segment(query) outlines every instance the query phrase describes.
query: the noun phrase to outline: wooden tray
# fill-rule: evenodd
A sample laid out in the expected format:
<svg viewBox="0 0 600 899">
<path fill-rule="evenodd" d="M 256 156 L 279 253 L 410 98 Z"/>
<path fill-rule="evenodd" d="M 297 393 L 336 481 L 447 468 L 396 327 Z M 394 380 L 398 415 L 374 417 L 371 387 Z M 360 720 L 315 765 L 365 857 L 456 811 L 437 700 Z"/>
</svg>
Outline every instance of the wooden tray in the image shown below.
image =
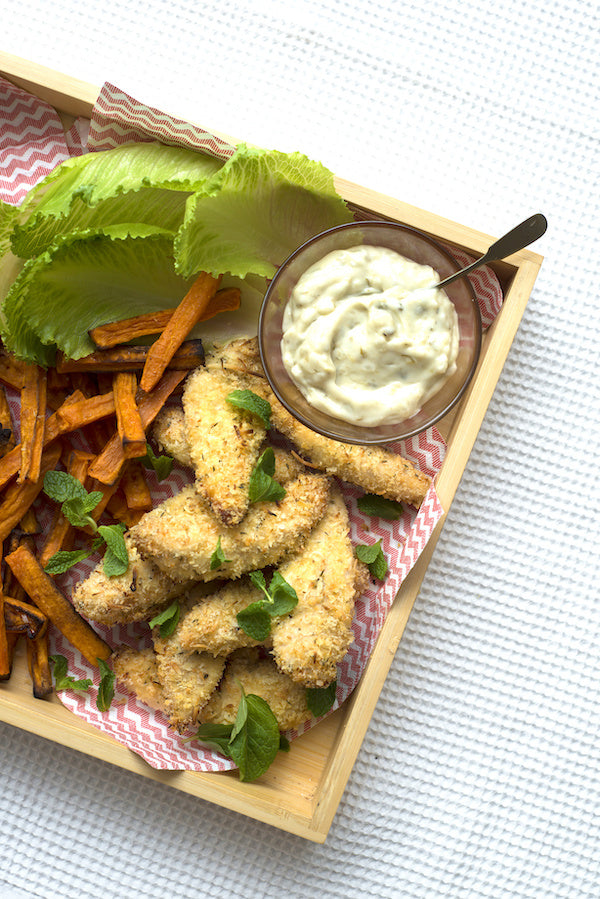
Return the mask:
<svg viewBox="0 0 600 899">
<path fill-rule="evenodd" d="M 293 743 L 290 754 L 279 754 L 275 763 L 257 783 L 241 784 L 236 773 L 156 772 L 135 754 L 72 714 L 56 699 L 34 700 L 23 654 L 17 658 L 11 679 L 0 685 L 0 719 L 20 728 L 313 841 L 325 840 L 443 524 L 442 519 L 427 547 L 399 591 L 357 688 L 342 707 Z M 448 442 L 447 455 L 437 480 L 437 491 L 446 513 L 450 506 L 541 265 L 543 257 L 525 250 L 494 266 L 506 296 L 501 313 L 485 335 L 479 367 L 464 399 L 438 426 Z M 479 257 L 495 238 L 342 179 L 336 179 L 337 188 L 346 201 L 415 227 Z M 90 116 L 99 88 L 11 55 L 0 53 L 0 75 L 52 104 L 68 126 L 73 115 Z M 236 140 L 219 134 L 232 144 Z"/>
</svg>

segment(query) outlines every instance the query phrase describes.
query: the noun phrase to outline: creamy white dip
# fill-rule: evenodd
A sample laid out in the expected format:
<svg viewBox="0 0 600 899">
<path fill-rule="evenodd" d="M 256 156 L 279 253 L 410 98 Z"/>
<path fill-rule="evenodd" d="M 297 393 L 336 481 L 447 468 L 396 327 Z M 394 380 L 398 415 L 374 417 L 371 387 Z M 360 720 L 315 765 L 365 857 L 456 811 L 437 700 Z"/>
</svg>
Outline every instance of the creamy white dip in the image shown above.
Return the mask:
<svg viewBox="0 0 600 899">
<path fill-rule="evenodd" d="M 345 421 L 370 426 L 399 422 L 415 414 L 455 371 L 459 344 L 457 315 L 453 304 L 443 290 L 433 289 L 439 278 L 433 268 L 420 265 L 385 247 L 358 246 L 345 250 L 333 251 L 308 269 L 299 279 L 285 308 L 281 346 L 284 367 L 311 406 Z"/>
</svg>

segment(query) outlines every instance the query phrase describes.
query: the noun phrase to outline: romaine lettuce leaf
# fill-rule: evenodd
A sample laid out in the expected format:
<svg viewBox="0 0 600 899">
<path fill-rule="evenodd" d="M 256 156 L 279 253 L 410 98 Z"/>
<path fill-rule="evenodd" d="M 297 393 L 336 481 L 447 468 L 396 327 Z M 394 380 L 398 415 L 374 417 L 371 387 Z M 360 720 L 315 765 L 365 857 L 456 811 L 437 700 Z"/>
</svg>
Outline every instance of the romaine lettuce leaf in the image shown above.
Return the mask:
<svg viewBox="0 0 600 899">
<path fill-rule="evenodd" d="M 57 346 L 70 358 L 80 358 L 96 349 L 87 332 L 97 325 L 147 312 L 176 307 L 192 283 L 175 273 L 172 260 L 173 232 L 142 225 L 120 225 L 106 230 L 65 236 L 38 257 L 27 263 L 9 291 L 4 303 L 2 337 L 7 347 L 19 357 L 34 360 L 43 365 L 52 364 Z"/>
<path fill-rule="evenodd" d="M 107 227 L 118 223 L 135 222 L 148 224 L 170 230 L 177 230 L 183 220 L 186 199 L 223 165 L 221 161 L 194 151 L 155 143 L 139 143 L 126 145 L 100 153 L 90 153 L 64 161 L 39 183 L 27 197 L 12 237 L 13 253 L 24 258 L 30 258 L 46 250 L 57 235 Z"/>
<path fill-rule="evenodd" d="M 352 215 L 344 202 L 335 191 L 332 173 L 322 165 L 299 153 L 286 154 L 278 151 L 267 151 L 240 145 L 233 156 L 188 200 L 184 222 L 175 239 L 176 269 L 186 278 L 200 271 L 227 272 L 243 278 L 249 273 L 271 277 L 288 255 L 309 238 L 326 229 L 352 220 Z"/>
</svg>

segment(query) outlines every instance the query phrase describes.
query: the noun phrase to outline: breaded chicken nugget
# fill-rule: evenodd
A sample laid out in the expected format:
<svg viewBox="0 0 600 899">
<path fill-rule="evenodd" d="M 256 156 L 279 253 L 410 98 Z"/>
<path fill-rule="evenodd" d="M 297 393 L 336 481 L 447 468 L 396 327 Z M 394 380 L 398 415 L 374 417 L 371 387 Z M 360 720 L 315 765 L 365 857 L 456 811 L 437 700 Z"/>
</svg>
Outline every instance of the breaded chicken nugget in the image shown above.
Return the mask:
<svg viewBox="0 0 600 899">
<path fill-rule="evenodd" d="M 279 502 L 263 502 L 252 505 L 243 521 L 235 527 L 227 527 L 217 520 L 193 487 L 188 487 L 143 516 L 129 533 L 142 557 L 152 559 L 159 568 L 175 580 L 213 580 L 219 578 L 236 578 L 245 572 L 275 564 L 290 550 L 302 544 L 307 535 L 324 513 L 328 499 L 330 480 L 321 474 L 303 473 L 286 484 L 286 496 Z M 220 540 L 221 553 L 227 561 L 211 570 L 211 560 Z"/>
<path fill-rule="evenodd" d="M 168 716 L 170 725 L 180 733 L 197 724 L 199 712 L 206 704 L 220 681 L 225 665 L 225 657 L 218 658 L 208 653 L 189 652 L 180 645 L 178 626 L 170 637 L 161 638 L 156 627 L 153 632 L 153 640 L 156 657 L 158 679 L 162 687 L 165 712 Z"/>
<path fill-rule="evenodd" d="M 247 512 L 249 504 L 249 481 L 266 435 L 266 429 L 258 416 L 236 407 L 227 401 L 228 394 L 245 387 L 237 376 L 220 369 L 211 370 L 201 367 L 192 372 L 186 380 L 183 397 L 184 420 L 187 442 L 196 477 L 196 490 L 206 499 L 216 516 L 225 524 L 231 526 L 239 523 Z"/>
<path fill-rule="evenodd" d="M 418 507 L 424 499 L 431 482 L 430 478 L 419 470 L 409 461 L 397 454 L 379 447 L 365 447 L 339 442 L 318 434 L 296 420 L 278 400 L 270 388 L 261 368 L 257 338 L 233 341 L 222 348 L 219 355 L 219 363 L 222 367 L 238 373 L 247 386 L 270 403 L 272 412 L 272 426 L 292 442 L 308 464 L 371 492 L 399 502 L 406 502 Z"/>
<path fill-rule="evenodd" d="M 350 538 L 348 513 L 339 488 L 333 488 L 325 515 L 309 537 L 302 551 L 291 556 L 279 567 L 280 574 L 295 590 L 298 596 L 298 604 L 289 615 L 274 622 L 272 627 L 273 655 L 279 668 L 299 684 L 311 687 L 324 687 L 336 678 L 337 665 L 345 655 L 353 639 L 352 621 L 357 590 L 364 584 L 364 576 L 355 557 Z"/>
<path fill-rule="evenodd" d="M 158 676 L 157 656 L 153 647 L 138 649 L 127 647 L 121 647 L 114 651 L 110 661 L 118 683 L 130 692 L 134 693 L 141 702 L 152 708 L 165 712 L 165 704 L 164 691 Z"/>
<path fill-rule="evenodd" d="M 186 435 L 183 408 L 176 406 L 163 407 L 153 424 L 152 433 L 154 438 L 163 452 L 172 457 L 180 464 L 189 468 L 193 467 Z"/>
<path fill-rule="evenodd" d="M 78 584 L 72 595 L 72 603 L 80 614 L 91 620 L 108 625 L 138 621 L 148 620 L 167 606 L 173 598 L 184 591 L 186 584 L 177 583 L 170 577 L 159 569 L 151 560 L 143 560 L 130 536 L 126 534 L 125 539 L 129 557 L 129 566 L 124 574 L 112 577 L 105 575 L 101 561 L 87 578 Z"/>
<path fill-rule="evenodd" d="M 235 721 L 241 696 L 240 683 L 246 695 L 251 694 L 259 696 L 267 702 L 277 720 L 280 731 L 296 729 L 312 717 L 306 703 L 306 690 L 279 671 L 273 660 L 268 657 L 262 657 L 257 649 L 244 649 L 234 653 L 229 657 L 221 683 L 209 701 L 200 712 L 199 719 L 201 723 L 215 723 L 230 724 Z"/>
<path fill-rule="evenodd" d="M 193 588 L 187 594 L 193 605 L 180 622 L 180 643 L 185 649 L 211 653 L 217 656 L 228 655 L 234 650 L 249 646 L 255 646 L 258 642 L 246 634 L 238 624 L 236 619 L 237 613 L 252 603 L 264 598 L 262 592 L 255 587 L 249 579 L 243 578 L 227 584 L 217 592 L 198 600 Z"/>
</svg>

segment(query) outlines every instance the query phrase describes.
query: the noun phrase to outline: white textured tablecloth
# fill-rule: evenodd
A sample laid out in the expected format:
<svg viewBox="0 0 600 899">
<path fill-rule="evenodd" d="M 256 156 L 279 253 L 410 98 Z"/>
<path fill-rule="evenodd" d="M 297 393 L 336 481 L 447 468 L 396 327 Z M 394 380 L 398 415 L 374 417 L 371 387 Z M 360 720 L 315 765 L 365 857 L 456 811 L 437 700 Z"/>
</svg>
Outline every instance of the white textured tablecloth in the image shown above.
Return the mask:
<svg viewBox="0 0 600 899">
<path fill-rule="evenodd" d="M 551 224 L 536 248 L 545 261 L 326 843 L 318 846 L 0 723 L 0 897 L 258 896 L 319 897 L 554 897 L 596 899 L 600 894 L 600 495 L 597 470 L 600 412 L 597 243 L 600 229 L 600 21 L 597 4 L 586 0 L 516 2 L 469 0 L 240 2 L 137 0 L 95 2 L 3 0 L 0 48 L 98 85 L 108 79 L 143 101 L 255 144 L 307 152 L 343 176 L 497 237 L 534 211 L 543 211 Z"/>
</svg>

